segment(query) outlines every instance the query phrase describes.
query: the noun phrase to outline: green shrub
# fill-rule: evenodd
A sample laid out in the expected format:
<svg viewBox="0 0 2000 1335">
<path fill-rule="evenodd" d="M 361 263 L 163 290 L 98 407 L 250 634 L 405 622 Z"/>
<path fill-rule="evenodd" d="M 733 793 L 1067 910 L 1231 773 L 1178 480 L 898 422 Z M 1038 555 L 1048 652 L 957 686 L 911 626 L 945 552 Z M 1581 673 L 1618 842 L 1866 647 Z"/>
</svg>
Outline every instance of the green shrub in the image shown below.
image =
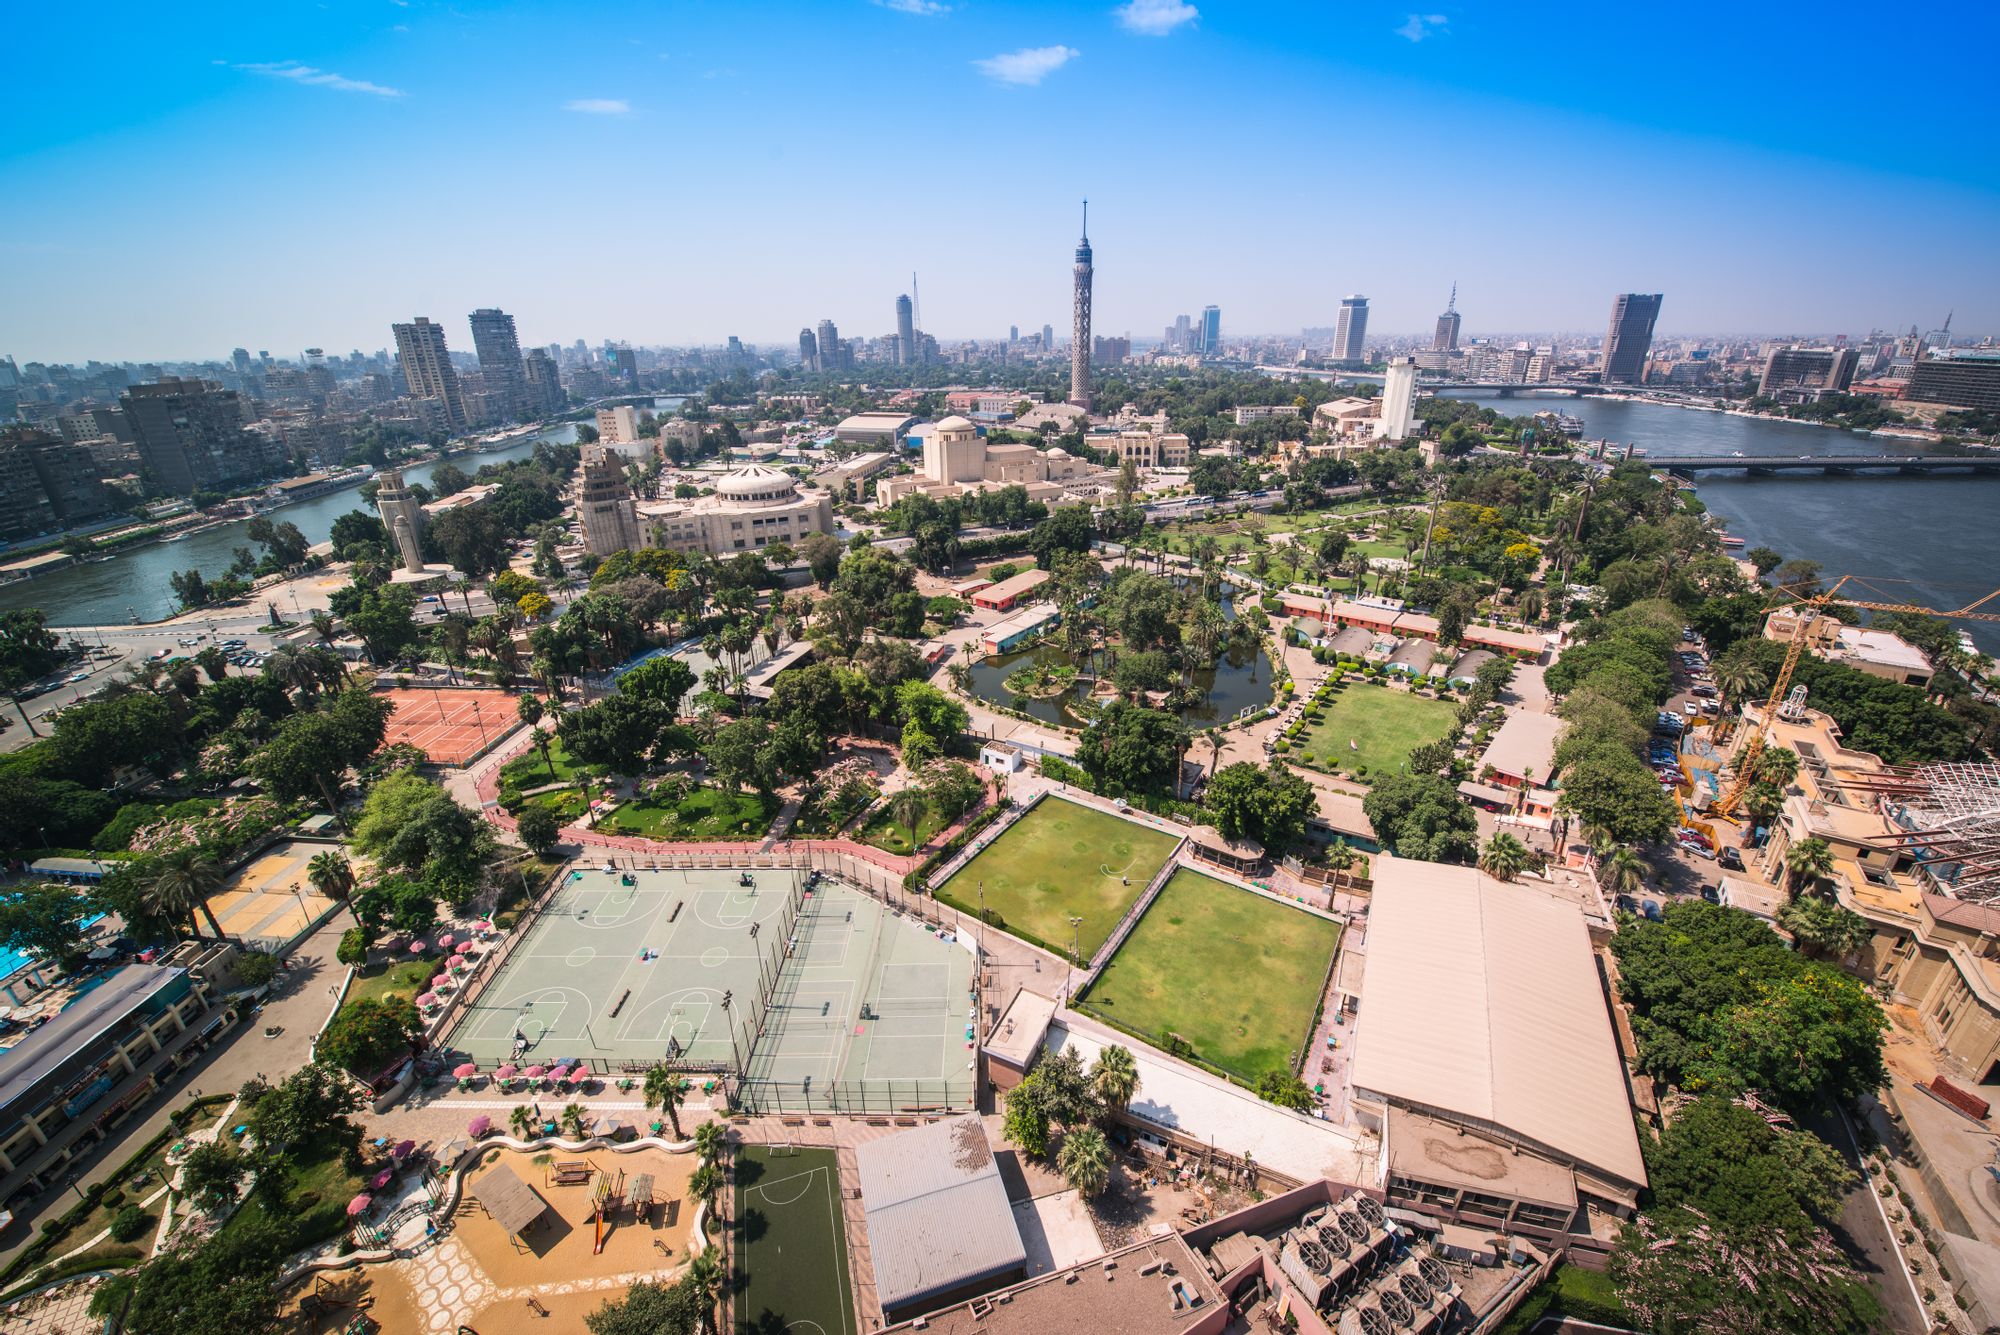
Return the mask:
<svg viewBox="0 0 2000 1335">
<path fill-rule="evenodd" d="M 352 966 L 358 966 L 365 962 L 369 943 L 367 933 L 358 926 L 345 930 L 336 949 L 336 958 L 338 962 Z"/>
<path fill-rule="evenodd" d="M 121 1189 L 113 1187 L 104 1191 L 99 1203 L 106 1209 L 115 1209 L 124 1203 L 125 1195 Z"/>
<path fill-rule="evenodd" d="M 114 1240 L 121 1243 L 134 1242 L 146 1232 L 152 1224 L 154 1218 L 138 1205 L 131 1205 L 121 1209 L 111 1222 L 109 1231 Z"/>
</svg>

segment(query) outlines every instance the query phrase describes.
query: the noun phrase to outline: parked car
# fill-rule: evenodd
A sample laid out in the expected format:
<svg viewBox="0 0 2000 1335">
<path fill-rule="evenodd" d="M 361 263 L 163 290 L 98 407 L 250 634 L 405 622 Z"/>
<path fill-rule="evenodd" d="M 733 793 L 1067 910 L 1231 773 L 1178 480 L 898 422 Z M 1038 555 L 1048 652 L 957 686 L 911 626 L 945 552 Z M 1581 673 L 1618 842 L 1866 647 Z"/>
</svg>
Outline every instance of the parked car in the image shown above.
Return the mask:
<svg viewBox="0 0 2000 1335">
<path fill-rule="evenodd" d="M 1745 865 L 1739 850 L 1731 846 L 1725 846 L 1719 851 L 1718 860 L 1723 868 L 1734 871 L 1745 871 Z"/>
<path fill-rule="evenodd" d="M 1720 899 L 1719 891 L 1715 886 L 1703 885 L 1700 891 L 1702 898 L 1713 904 L 1720 904 Z"/>
<path fill-rule="evenodd" d="M 1691 693 L 1699 697 L 1708 698 L 1717 696 L 1717 691 L 1714 686 L 1706 684 L 1697 684 L 1691 687 Z"/>
<path fill-rule="evenodd" d="M 1658 902 L 1648 898 L 1642 904 L 1641 911 L 1648 920 L 1658 922 L 1662 920 L 1662 912 Z"/>
</svg>

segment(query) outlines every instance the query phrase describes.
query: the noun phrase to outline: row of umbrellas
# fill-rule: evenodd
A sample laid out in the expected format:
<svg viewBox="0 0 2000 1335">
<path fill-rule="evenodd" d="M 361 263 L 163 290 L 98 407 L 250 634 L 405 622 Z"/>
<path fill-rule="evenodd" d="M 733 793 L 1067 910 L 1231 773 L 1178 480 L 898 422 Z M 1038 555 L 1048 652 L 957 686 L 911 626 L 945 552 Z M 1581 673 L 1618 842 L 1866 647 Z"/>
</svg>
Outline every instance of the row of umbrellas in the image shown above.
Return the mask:
<svg viewBox="0 0 2000 1335">
<path fill-rule="evenodd" d="M 363 1192 L 356 1195 L 348 1204 L 345 1214 L 350 1218 L 355 1218 L 366 1212 L 373 1203 L 374 1197 L 370 1192 Z M 416 1150 L 416 1141 L 407 1139 L 397 1143 L 390 1152 L 394 1164 L 399 1164 Z M 394 1165 L 381 1169 L 370 1181 L 371 1191 L 381 1191 L 393 1180 L 395 1169 Z"/>
<path fill-rule="evenodd" d="M 574 1085 L 591 1079 L 591 1072 L 583 1065 L 571 1062 L 565 1062 L 552 1067 L 534 1064 L 523 1069 L 512 1063 L 503 1064 L 493 1072 L 494 1078 L 504 1081 L 519 1077 L 536 1080 L 545 1078 Z M 456 1079 L 468 1080 L 480 1074 L 475 1063 L 468 1062 L 456 1067 L 453 1074 Z"/>
</svg>

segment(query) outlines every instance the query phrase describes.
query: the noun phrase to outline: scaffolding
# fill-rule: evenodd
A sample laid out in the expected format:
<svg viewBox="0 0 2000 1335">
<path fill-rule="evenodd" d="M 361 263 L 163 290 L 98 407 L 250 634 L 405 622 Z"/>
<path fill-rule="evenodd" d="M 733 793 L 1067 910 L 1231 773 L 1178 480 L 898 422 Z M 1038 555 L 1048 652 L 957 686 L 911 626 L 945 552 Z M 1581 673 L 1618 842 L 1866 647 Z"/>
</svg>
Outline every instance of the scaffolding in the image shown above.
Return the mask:
<svg viewBox="0 0 2000 1335">
<path fill-rule="evenodd" d="M 2000 902 L 2000 763 L 1981 761 L 1895 767 L 1881 772 L 1842 774 L 1842 786 L 1875 795 L 1898 832 L 1893 843 L 1911 853 L 1939 889 L 1954 898 L 1981 903 Z"/>
</svg>

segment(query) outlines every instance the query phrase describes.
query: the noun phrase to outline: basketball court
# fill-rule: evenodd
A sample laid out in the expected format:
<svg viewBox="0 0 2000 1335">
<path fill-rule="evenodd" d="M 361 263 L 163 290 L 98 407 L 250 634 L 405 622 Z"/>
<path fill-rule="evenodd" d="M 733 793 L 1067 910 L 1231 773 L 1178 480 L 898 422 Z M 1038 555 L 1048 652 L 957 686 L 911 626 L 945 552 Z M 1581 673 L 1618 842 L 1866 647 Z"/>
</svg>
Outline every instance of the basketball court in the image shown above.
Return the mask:
<svg viewBox="0 0 2000 1335">
<path fill-rule="evenodd" d="M 518 725 L 517 696 L 501 690 L 395 687 L 378 693 L 392 702 L 395 708 L 386 725 L 385 745 L 410 744 L 422 751 L 431 763 L 442 766 L 462 766 L 481 753 L 485 748 Z"/>
</svg>

